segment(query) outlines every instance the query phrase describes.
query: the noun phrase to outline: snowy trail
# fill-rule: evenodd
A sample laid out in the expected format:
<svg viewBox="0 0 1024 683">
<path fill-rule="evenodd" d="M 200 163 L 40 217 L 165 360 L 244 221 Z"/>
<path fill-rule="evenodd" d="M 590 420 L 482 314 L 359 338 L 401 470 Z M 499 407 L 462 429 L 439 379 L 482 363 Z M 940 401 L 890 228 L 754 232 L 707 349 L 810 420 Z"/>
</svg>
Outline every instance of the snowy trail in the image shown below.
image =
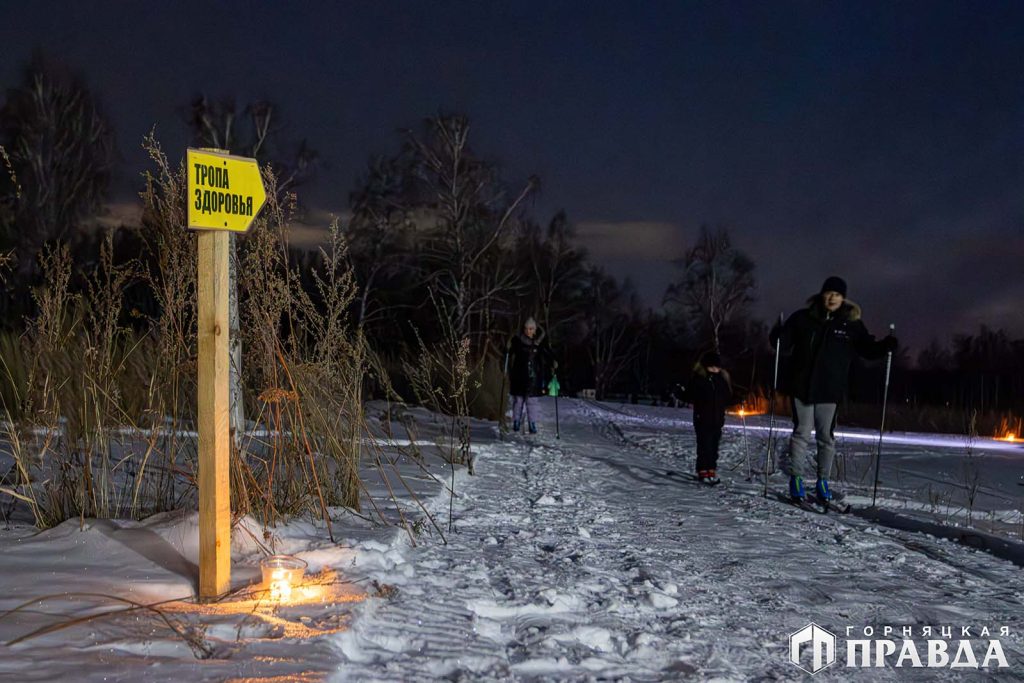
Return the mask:
<svg viewBox="0 0 1024 683">
<path fill-rule="evenodd" d="M 463 481 L 455 505 L 455 528 L 446 547 L 433 538 L 403 551 L 400 563 L 372 575 L 398 589 L 390 599 L 368 601 L 348 632 L 335 637 L 346 660 L 337 673 L 337 680 L 522 679 L 626 678 L 630 680 L 719 679 L 733 680 L 790 679 L 801 673 L 787 661 L 787 635 L 813 621 L 842 635 L 845 625 L 1010 626 L 1013 634 L 1002 642 L 1012 667 L 999 673 L 1000 680 L 1021 680 L 1024 598 L 1019 567 L 985 554 L 925 536 L 881 528 L 853 516 L 815 516 L 758 496 L 756 486 L 741 482 L 740 434 L 726 432 L 722 468 L 737 467 L 728 486 L 710 491 L 667 471 L 689 472 L 692 467 L 693 434 L 687 430 L 644 426 L 644 422 L 578 402 L 564 401 L 561 440 L 556 442 L 546 421 L 543 435 L 493 444 L 478 458 L 478 476 Z M 818 679 L 897 680 L 914 674 L 909 670 L 841 669 L 819 673 Z M 985 677 L 975 670 L 917 671 L 922 678 Z M 441 521 L 447 521 L 447 500 L 437 508 Z"/>
<path fill-rule="evenodd" d="M 827 680 L 1024 680 L 1024 592 L 1021 567 L 955 543 L 877 525 L 854 515 L 815 515 L 761 495 L 761 481 L 747 482 L 742 430 L 726 430 L 720 467 L 727 484 L 710 490 L 690 480 L 695 439 L 683 412 L 562 400 L 562 440 L 553 439 L 553 406 L 544 398 L 540 436 L 498 439 L 493 423 L 472 422 L 478 476 L 455 474 L 454 530 L 448 533 L 449 499 L 443 491 L 452 474 L 436 443 L 451 424 L 423 408 L 369 406 L 373 419 L 401 422 L 404 450 L 390 445 L 385 453 L 449 537 L 446 546 L 409 495 L 390 504 L 380 468 L 372 461 L 362 463 L 369 488 L 388 520 L 398 522 L 398 506 L 415 521 L 416 547 L 403 530 L 335 509 L 335 544 L 316 521 L 297 519 L 268 531 L 276 552 L 296 554 L 310 563 L 312 597 L 288 605 L 242 598 L 206 607 L 179 600 L 192 594 L 198 549 L 197 516 L 183 509 L 138 522 L 71 520 L 42 534 L 22 525 L 0 530 L 0 613 L 32 598 L 31 608 L 0 619 L 0 680 L 248 681 L 619 680 L 795 680 L 804 676 L 788 660 L 787 636 L 813 621 L 844 638 L 846 626 L 1010 627 L 1011 635 L 1001 639 L 1010 667 L 994 673 L 971 670 L 848 669 L 836 666 L 814 677 Z M 83 598 L 83 591 L 149 602 L 179 599 L 163 609 L 183 631 L 175 632 L 156 614 L 136 612 L 85 622 L 8 647 L 2 645 L 45 625 L 119 606 L 116 600 Z M 233 536 L 238 581 L 254 578 L 266 536 L 253 519 Z"/>
</svg>

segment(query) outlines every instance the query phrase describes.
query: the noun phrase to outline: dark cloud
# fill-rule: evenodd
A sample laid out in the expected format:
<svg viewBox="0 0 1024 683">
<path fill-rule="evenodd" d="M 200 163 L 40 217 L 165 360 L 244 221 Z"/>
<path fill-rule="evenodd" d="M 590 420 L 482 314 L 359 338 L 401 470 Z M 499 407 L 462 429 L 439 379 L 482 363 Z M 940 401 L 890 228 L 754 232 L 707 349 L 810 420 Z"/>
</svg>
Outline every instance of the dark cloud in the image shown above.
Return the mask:
<svg viewBox="0 0 1024 683">
<path fill-rule="evenodd" d="M 677 273 L 673 261 L 681 255 L 685 247 L 684 232 L 674 223 L 646 221 L 583 221 L 577 224 L 577 235 L 580 242 L 586 245 L 592 260 L 620 279 L 630 279 L 641 298 L 654 307 L 659 305 L 667 285 Z"/>
</svg>

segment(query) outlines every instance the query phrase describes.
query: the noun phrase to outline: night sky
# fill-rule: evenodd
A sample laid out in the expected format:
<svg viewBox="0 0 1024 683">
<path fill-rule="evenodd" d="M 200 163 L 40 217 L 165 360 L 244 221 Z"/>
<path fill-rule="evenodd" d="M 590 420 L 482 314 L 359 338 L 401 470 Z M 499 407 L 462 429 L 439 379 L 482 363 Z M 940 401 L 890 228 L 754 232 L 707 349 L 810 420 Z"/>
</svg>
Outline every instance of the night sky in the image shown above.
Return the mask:
<svg viewBox="0 0 1024 683">
<path fill-rule="evenodd" d="M 505 166 L 510 181 L 538 174 L 544 187 L 531 211 L 543 223 L 564 207 L 596 261 L 633 279 L 649 304 L 657 304 L 673 269 L 668 261 L 692 241 L 701 223 L 729 226 L 736 242 L 758 263 L 758 313 L 767 318 L 795 309 L 830 273 L 845 276 L 871 330 L 895 321 L 899 337 L 916 346 L 985 324 L 1024 333 L 1024 3 L 969 2 L 795 3 L 407 2 L 325 3 L 301 2 L 6 2 L 0 3 L 0 86 L 16 84 L 21 66 L 37 47 L 82 73 L 114 122 L 123 162 L 115 199 L 131 199 L 138 172 L 148 166 L 138 144 L 153 125 L 167 150 L 185 150 L 184 107 L 196 93 L 280 102 L 291 139 L 307 138 L 325 162 L 314 184 L 304 188 L 303 202 L 319 211 L 345 211 L 348 194 L 370 155 L 397 150 L 397 130 L 439 111 L 465 111 L 475 124 L 477 150 Z"/>
</svg>

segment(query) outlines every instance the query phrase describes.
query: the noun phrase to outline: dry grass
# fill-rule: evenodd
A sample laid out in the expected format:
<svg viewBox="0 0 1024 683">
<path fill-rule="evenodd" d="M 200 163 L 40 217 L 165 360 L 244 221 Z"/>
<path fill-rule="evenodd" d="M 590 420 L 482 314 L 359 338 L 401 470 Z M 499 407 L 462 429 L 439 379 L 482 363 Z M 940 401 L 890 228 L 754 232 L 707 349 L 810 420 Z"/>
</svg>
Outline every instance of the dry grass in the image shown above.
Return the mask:
<svg viewBox="0 0 1024 683">
<path fill-rule="evenodd" d="M 442 337 L 440 342 L 428 346 L 417 331 L 418 350 L 414 357 L 403 361 L 403 370 L 418 401 L 432 410 L 450 418 L 450 428 L 445 442 L 438 444 L 451 464 L 467 465 L 472 474 L 471 442 L 469 427 L 471 377 L 480 375 L 480 366 L 471 365 L 470 351 L 471 345 L 469 337 L 458 334 L 444 305 L 431 294 L 442 330 Z M 480 383 L 476 383 L 471 386 L 477 391 Z"/>
<path fill-rule="evenodd" d="M 152 135 L 144 143 L 155 169 L 145 175 L 143 228 L 149 252 L 143 260 L 115 263 L 111 240 L 104 244 L 96 266 L 77 276 L 84 286 L 75 294 L 73 262 L 67 246 L 50 246 L 39 255 L 45 285 L 35 292 L 36 314 L 25 322 L 26 333 L 0 335 L 4 416 L 2 442 L 14 466 L 0 474 L 0 494 L 29 508 L 41 529 L 74 517 L 143 517 L 155 512 L 195 504 L 196 236 L 185 228 L 185 168 L 171 164 Z M 288 230 L 296 198 L 278 192 L 273 174 L 264 169 L 269 202 L 248 236 L 239 241 L 236 257 L 243 350 L 243 395 L 252 418 L 232 457 L 233 509 L 237 515 L 254 514 L 268 526 L 300 514 L 319 519 L 330 529 L 330 508 L 343 506 L 357 511 L 368 492 L 358 476 L 364 434 L 363 385 L 371 367 L 378 385 L 391 384 L 348 314 L 357 289 L 338 225 L 331 227 L 331 240 L 308 272 L 300 272 L 289 263 Z M 125 289 L 141 281 L 151 288 L 160 312 L 150 320 L 125 309 Z M 454 398 L 464 408 L 465 380 Z M 144 331 L 133 331 L 124 322 L 133 319 Z"/>
<path fill-rule="evenodd" d="M 279 201 L 272 174 L 265 172 L 269 204 L 238 252 L 239 291 L 243 336 L 244 394 L 254 409 L 257 432 L 268 436 L 260 440 L 246 439 L 234 470 L 236 509 L 241 513 L 252 512 L 269 524 L 295 514 L 309 514 L 323 519 L 329 528 L 329 507 L 341 506 L 359 510 L 360 492 L 358 473 L 361 436 L 363 432 L 362 385 L 367 366 L 365 344 L 361 334 L 351 326 L 348 312 L 357 290 L 337 224 L 332 225 L 330 245 L 321 251 L 312 271 L 315 294 L 303 289 L 301 275 L 289 266 L 287 237 L 294 197 L 287 195 Z"/>
<path fill-rule="evenodd" d="M 149 487 L 151 476 L 138 470 L 133 433 L 140 431 L 139 419 L 147 407 L 146 392 L 140 389 L 139 378 L 149 374 L 147 367 L 153 360 L 153 346 L 147 336 L 134 333 L 120 323 L 124 289 L 139 276 L 138 263 L 114 264 L 111 244 L 107 242 L 93 271 L 85 274 L 85 294 L 71 294 L 72 262 L 66 246 L 49 247 L 40 254 L 40 263 L 47 285 L 34 292 L 38 312 L 21 336 L 7 335 L 3 342 L 5 444 L 15 467 L 2 478 L 7 493 L 28 504 L 38 526 L 47 527 L 73 517 L 108 517 L 128 515 L 133 511 L 165 509 L 170 500 L 160 500 Z"/>
</svg>

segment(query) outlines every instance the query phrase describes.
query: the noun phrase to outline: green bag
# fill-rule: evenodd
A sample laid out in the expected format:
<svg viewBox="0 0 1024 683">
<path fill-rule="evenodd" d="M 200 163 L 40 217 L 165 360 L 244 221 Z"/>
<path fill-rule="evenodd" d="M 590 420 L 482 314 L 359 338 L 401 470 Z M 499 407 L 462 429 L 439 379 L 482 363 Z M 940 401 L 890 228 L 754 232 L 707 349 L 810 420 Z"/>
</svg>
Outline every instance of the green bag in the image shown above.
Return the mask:
<svg viewBox="0 0 1024 683">
<path fill-rule="evenodd" d="M 559 393 L 560 387 L 557 377 L 557 375 L 553 375 L 551 380 L 548 385 L 547 390 L 548 395 L 553 397 L 557 397 Z"/>
</svg>

